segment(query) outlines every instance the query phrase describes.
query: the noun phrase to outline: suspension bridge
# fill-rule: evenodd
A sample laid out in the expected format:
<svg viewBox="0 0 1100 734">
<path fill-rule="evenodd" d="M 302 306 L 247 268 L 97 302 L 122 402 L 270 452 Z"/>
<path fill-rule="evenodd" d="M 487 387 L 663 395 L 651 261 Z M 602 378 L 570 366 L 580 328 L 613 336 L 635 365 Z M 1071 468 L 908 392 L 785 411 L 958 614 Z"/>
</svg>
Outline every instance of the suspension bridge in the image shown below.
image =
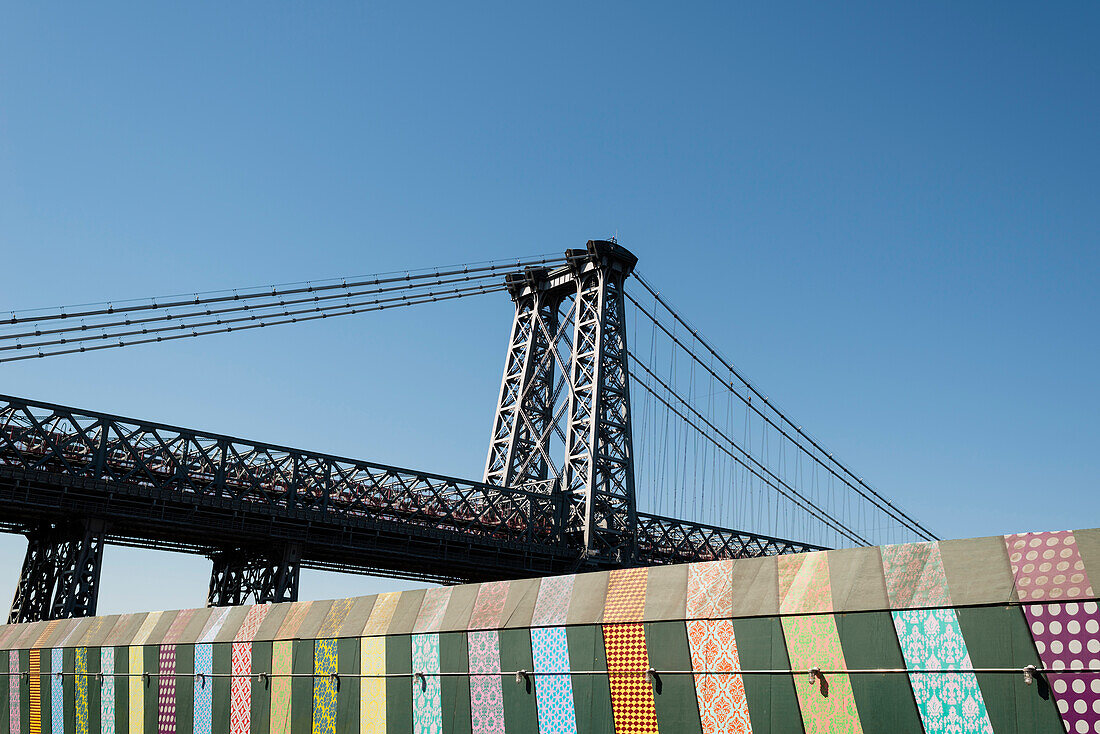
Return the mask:
<svg viewBox="0 0 1100 734">
<path fill-rule="evenodd" d="M 595 240 L 565 254 L 383 275 L 11 313 L 0 321 L 0 363 L 42 359 L 311 322 L 487 295 L 510 296 L 514 311 L 483 477 L 471 480 L 11 396 L 0 397 L 0 530 L 26 535 L 28 546 L 8 622 L 94 616 L 105 543 L 201 554 L 212 559 L 208 606 L 296 601 L 301 567 L 456 583 L 705 560 L 789 554 L 829 548 L 936 539 L 932 532 L 845 464 L 755 385 L 637 270 L 637 257 L 615 241 Z"/>
</svg>

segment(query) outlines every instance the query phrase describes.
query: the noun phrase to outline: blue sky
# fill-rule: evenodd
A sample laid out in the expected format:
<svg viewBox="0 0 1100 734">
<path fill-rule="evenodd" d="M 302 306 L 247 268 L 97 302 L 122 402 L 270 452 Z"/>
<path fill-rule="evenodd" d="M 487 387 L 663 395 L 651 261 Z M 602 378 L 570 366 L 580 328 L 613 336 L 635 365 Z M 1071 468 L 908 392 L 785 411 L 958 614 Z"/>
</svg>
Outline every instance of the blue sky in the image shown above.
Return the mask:
<svg viewBox="0 0 1100 734">
<path fill-rule="evenodd" d="M 847 461 L 945 538 L 1098 525 L 1100 234 L 1100 64 L 1096 49 L 1100 10 L 1095 4 L 956 3 L 586 4 L 463 3 L 185 4 L 175 8 L 106 2 L 91 6 L 6 4 L 0 30 L 0 310 L 282 282 L 552 252 L 614 234 L 639 256 L 641 270 L 756 381 Z M 511 311 L 506 296 L 488 296 L 412 311 L 0 367 L 1 392 L 471 477 L 481 475 Z M 204 559 L 110 548 L 99 607 L 105 612 L 201 605 L 209 571 Z M 391 582 L 309 573 L 302 597 L 332 597 L 391 588 Z M 13 590 L 25 542 L 7 535 L 0 538 L 0 589 Z"/>
</svg>

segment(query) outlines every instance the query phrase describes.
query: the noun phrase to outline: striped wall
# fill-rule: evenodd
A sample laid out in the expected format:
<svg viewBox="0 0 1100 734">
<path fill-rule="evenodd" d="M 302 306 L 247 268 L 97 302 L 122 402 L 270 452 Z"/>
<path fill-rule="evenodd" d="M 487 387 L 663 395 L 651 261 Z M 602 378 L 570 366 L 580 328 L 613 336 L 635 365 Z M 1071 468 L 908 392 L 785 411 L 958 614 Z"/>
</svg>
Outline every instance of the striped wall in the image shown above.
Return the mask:
<svg viewBox="0 0 1100 734">
<path fill-rule="evenodd" d="M 331 601 L 158 612 L 0 627 L 0 734 L 343 734 L 575 734 L 588 731 L 639 734 L 947 732 L 1100 732 L 1100 612 L 1092 580 L 1100 577 L 1100 530 L 1080 530 L 856 549 L 429 589 Z M 1047 670 L 1029 686 L 1023 679 L 1027 664 Z"/>
</svg>

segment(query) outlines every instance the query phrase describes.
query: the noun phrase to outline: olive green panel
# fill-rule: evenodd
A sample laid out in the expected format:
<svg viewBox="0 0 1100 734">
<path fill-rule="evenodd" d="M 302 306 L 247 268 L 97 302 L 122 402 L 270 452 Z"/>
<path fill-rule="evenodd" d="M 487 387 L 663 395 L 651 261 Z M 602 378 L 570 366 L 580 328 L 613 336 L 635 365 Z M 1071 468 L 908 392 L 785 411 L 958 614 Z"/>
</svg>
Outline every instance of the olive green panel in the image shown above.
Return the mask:
<svg viewBox="0 0 1100 734">
<path fill-rule="evenodd" d="M 671 620 L 684 620 L 686 613 L 686 601 L 689 564 L 675 564 L 677 565 L 657 566 L 648 569 L 647 575 L 646 598 L 643 618 L 648 621 Z"/>
<path fill-rule="evenodd" d="M 154 626 L 149 635 L 143 643 L 147 645 L 158 645 L 163 641 L 180 610 L 166 611 L 161 614 L 157 622 Z"/>
<path fill-rule="evenodd" d="M 610 575 L 607 571 L 594 573 L 578 574 L 575 578 L 574 584 L 566 616 L 567 624 L 593 624 L 599 622 L 602 618 Z"/>
<path fill-rule="evenodd" d="M 1028 664 L 1042 667 L 1021 607 L 1004 605 L 978 608 L 956 609 L 956 615 L 974 668 L 1006 667 L 1023 669 Z M 1018 674 L 975 673 L 994 732 L 1043 733 L 1059 734 L 1065 731 L 1057 710 L 1053 694 L 1046 685 L 1025 685 L 1022 672 Z"/>
<path fill-rule="evenodd" d="M 159 700 L 158 702 L 159 681 L 159 645 L 152 644 L 143 646 L 143 670 L 150 674 L 148 680 L 145 684 L 144 705 L 144 727 L 146 732 L 156 732 L 158 727 Z M 164 638 L 162 633 L 158 639 Z M 169 613 L 161 616 L 168 617 Z M 166 633 L 167 627 L 162 631 Z"/>
<path fill-rule="evenodd" d="M 212 692 L 212 709 L 211 730 L 212 734 L 229 734 L 231 702 L 231 679 L 223 674 L 232 672 L 232 642 L 218 642 L 212 644 L 212 672 L 224 676 L 214 678 Z"/>
<path fill-rule="evenodd" d="M 510 582 L 507 598 L 501 615 L 500 626 L 507 628 L 526 628 L 530 626 L 538 594 L 540 583 L 540 578 L 514 580 Z"/>
<path fill-rule="evenodd" d="M 11 734 L 10 727 L 9 690 L 10 690 L 8 673 L 10 656 L 7 652 L 3 652 L 0 656 L 0 734 Z"/>
<path fill-rule="evenodd" d="M 386 669 L 387 674 L 409 674 L 411 677 L 395 677 L 386 679 L 387 734 L 412 734 L 412 683 L 411 636 L 407 635 L 388 636 L 385 641 Z"/>
<path fill-rule="evenodd" d="M 654 699 L 659 728 L 663 731 L 700 734 L 701 725 L 693 675 L 678 674 L 674 675 L 660 675 L 654 690 Z M 650 665 L 654 670 L 681 671 L 692 671 L 692 663 L 685 624 L 681 620 L 645 623 L 645 639 Z"/>
<path fill-rule="evenodd" d="M 443 732 L 447 734 L 471 734 L 472 727 L 469 676 L 443 676 L 440 681 L 441 689 Z M 469 672 L 467 636 L 465 632 L 453 632 L 439 634 L 440 668 L 441 672 Z"/>
<path fill-rule="evenodd" d="M 129 693 L 128 678 L 125 674 L 129 673 L 129 656 L 127 647 L 114 647 L 114 669 L 116 674 L 114 688 L 114 697 L 115 701 L 114 712 L 115 724 L 114 731 L 120 733 L 129 731 Z M 126 620 L 120 619 L 120 624 L 132 624 L 132 620 Z"/>
<path fill-rule="evenodd" d="M 87 647 L 88 693 L 88 734 L 101 734 L 102 730 L 101 721 L 101 684 L 96 675 L 100 672 L 101 652 L 99 647 Z"/>
<path fill-rule="evenodd" d="M 141 626 L 147 614 L 145 613 L 133 614 L 120 615 L 114 627 L 111 631 L 107 638 L 107 644 L 121 648 L 129 645 Z"/>
<path fill-rule="evenodd" d="M 212 613 L 216 612 L 216 608 L 204 608 L 200 609 L 196 609 L 180 634 L 177 640 L 177 644 L 192 644 L 197 643 Z M 177 731 L 181 731 L 177 726 Z"/>
<path fill-rule="evenodd" d="M 802 718 L 791 675 L 747 674 L 743 676 L 753 734 L 798 734 L 803 732 Z M 742 670 L 790 670 L 790 663 L 779 617 L 760 617 L 733 620 L 735 638 Z"/>
<path fill-rule="evenodd" d="M 338 667 L 337 709 L 336 730 L 339 734 L 359 734 L 360 681 L 358 674 L 360 670 L 360 638 L 342 638 L 337 641 Z"/>
<path fill-rule="evenodd" d="M 52 665 L 52 656 L 49 649 L 40 649 L 40 686 L 41 708 L 41 730 L 43 734 L 49 734 L 52 730 L 52 687 L 51 683 Z"/>
<path fill-rule="evenodd" d="M 571 675 L 579 734 L 612 734 L 614 728 L 609 685 L 607 675 Z M 597 625 L 567 627 L 567 637 L 571 670 L 590 670 L 607 671 L 606 655 L 601 627 Z"/>
<path fill-rule="evenodd" d="M 827 555 L 832 601 L 834 611 L 850 611 L 885 610 L 890 608 L 885 582 L 881 553 L 879 547 L 861 547 L 829 551 Z"/>
<path fill-rule="evenodd" d="M 291 734 L 311 734 L 313 717 L 313 680 L 312 676 L 315 666 L 315 642 L 311 640 L 294 640 L 292 670 L 297 676 L 291 679 Z"/>
<path fill-rule="evenodd" d="M 270 729 L 271 678 L 264 683 L 258 676 L 262 674 L 270 674 L 272 669 L 272 654 L 273 644 L 269 639 L 252 643 L 252 657 L 251 668 L 253 675 L 251 694 L 250 730 L 259 734 L 267 734 Z"/>
<path fill-rule="evenodd" d="M 412 633 L 426 590 L 424 588 L 410 591 L 401 592 L 392 618 L 386 633 L 391 635 L 398 634 L 404 635 Z M 411 682 L 409 692 L 411 697 Z"/>
<path fill-rule="evenodd" d="M 538 734 L 537 717 L 537 709 L 534 677 L 528 676 L 526 682 L 517 683 L 513 677 L 502 677 L 505 729 L 508 734 Z M 533 670 L 533 662 L 530 633 L 525 629 L 507 629 L 499 632 L 500 665 L 502 671 Z"/>
<path fill-rule="evenodd" d="M 467 629 L 481 584 L 470 584 L 460 586 L 452 587 L 440 626 L 440 631 L 455 631 Z"/>
<path fill-rule="evenodd" d="M 76 690 L 76 675 L 65 675 L 62 682 L 63 693 L 64 731 L 70 733 L 75 732 L 75 723 L 76 703 L 75 698 Z M 75 659 L 75 648 L 68 648 L 63 651 L 63 670 L 69 672 L 75 672 L 76 668 Z"/>
<path fill-rule="evenodd" d="M 29 681 L 23 680 L 21 675 L 20 682 L 20 700 L 21 732 L 29 732 Z M 18 654 L 20 671 L 25 671 L 29 670 L 29 650 L 20 650 Z"/>
<path fill-rule="evenodd" d="M 176 731 L 180 734 L 190 734 L 194 729 L 194 645 L 188 644 L 178 644 L 176 648 L 176 669 L 177 673 L 176 688 Z M 265 730 L 257 734 L 268 734 Z"/>
<path fill-rule="evenodd" d="M 1016 600 L 1011 569 L 1003 536 L 994 536 L 964 540 L 939 541 L 939 545 L 952 605 L 957 607 L 962 606 L 988 604 L 1001 604 Z"/>
<path fill-rule="evenodd" d="M 732 617 L 744 617 L 774 615 L 778 614 L 778 563 L 776 555 L 760 558 L 740 559 L 731 563 L 732 587 Z"/>
<path fill-rule="evenodd" d="M 907 674 L 851 674 L 849 678 L 862 727 L 865 732 L 889 732 L 899 734 L 921 734 L 923 729 Z M 905 665 L 897 639 L 892 617 L 889 612 L 851 612 L 834 615 L 847 669 L 865 669 L 882 668 L 905 669 Z"/>
<path fill-rule="evenodd" d="M 1100 594 L 1100 529 L 1083 529 L 1074 531 L 1074 537 L 1085 568 L 1086 575 L 1095 592 Z"/>
</svg>

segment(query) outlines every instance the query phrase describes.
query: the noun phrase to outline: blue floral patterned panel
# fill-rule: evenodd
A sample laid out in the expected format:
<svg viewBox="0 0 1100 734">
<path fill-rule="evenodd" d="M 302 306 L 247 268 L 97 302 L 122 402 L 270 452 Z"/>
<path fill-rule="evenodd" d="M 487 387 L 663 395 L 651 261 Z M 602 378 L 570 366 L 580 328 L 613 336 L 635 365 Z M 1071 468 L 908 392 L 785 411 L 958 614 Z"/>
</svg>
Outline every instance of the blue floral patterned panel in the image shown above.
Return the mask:
<svg viewBox="0 0 1100 734">
<path fill-rule="evenodd" d="M 100 728 L 101 734 L 114 734 L 115 730 L 114 722 L 115 702 L 114 651 L 114 647 L 103 647 L 101 651 L 100 671 L 102 675 L 102 681 L 100 689 Z"/>
<path fill-rule="evenodd" d="M 58 674 L 63 672 L 63 649 L 57 648 L 51 650 L 51 727 L 53 734 L 64 734 L 63 677 Z"/>
<path fill-rule="evenodd" d="M 194 648 L 194 715 L 193 720 L 194 734 L 211 734 L 212 718 L 212 703 L 213 681 L 211 677 L 212 671 L 212 644 L 197 644 Z M 205 680 L 199 676 L 206 675 Z"/>
<path fill-rule="evenodd" d="M 571 680 L 570 674 L 555 675 L 536 675 L 535 680 L 536 702 L 539 734 L 577 734 L 577 728 Z M 531 632 L 534 672 L 539 673 L 568 673 L 570 669 L 566 631 L 564 627 L 533 628 Z"/>
<path fill-rule="evenodd" d="M 935 669 L 958 671 L 943 673 L 910 672 L 909 676 L 926 734 L 994 734 L 986 708 L 954 610 L 950 608 L 905 610 L 891 612 L 907 669 L 913 671 Z"/>
<path fill-rule="evenodd" d="M 422 673 L 423 677 L 413 676 L 413 734 L 442 734 L 442 708 L 440 678 L 438 674 L 440 670 L 439 635 L 434 632 L 429 634 L 417 634 L 412 636 L 412 667 L 414 673 Z"/>
</svg>

